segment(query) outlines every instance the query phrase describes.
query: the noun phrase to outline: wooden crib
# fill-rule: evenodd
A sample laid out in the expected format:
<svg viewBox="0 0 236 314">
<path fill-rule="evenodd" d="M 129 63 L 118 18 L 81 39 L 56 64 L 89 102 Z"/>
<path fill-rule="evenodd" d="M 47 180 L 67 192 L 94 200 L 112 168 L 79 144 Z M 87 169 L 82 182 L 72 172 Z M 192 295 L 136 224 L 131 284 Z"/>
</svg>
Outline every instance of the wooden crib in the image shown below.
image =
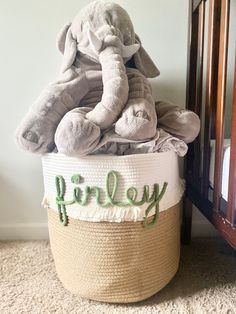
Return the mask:
<svg viewBox="0 0 236 314">
<path fill-rule="evenodd" d="M 215 227 L 220 234 L 236 249 L 236 211 L 235 207 L 236 201 L 236 63 L 234 59 L 234 72 L 230 135 L 230 149 L 227 151 L 229 155 L 228 171 L 225 165 L 224 154 L 225 150 L 224 141 L 225 127 L 229 127 L 225 123 L 226 102 L 227 64 L 229 45 L 230 0 L 190 0 L 189 15 L 188 56 L 186 107 L 198 114 L 201 119 L 201 132 L 195 142 L 189 145 L 189 150 L 185 162 L 186 194 L 184 200 L 183 219 L 182 238 L 184 243 L 189 243 L 191 237 L 192 203 L 196 206 L 201 212 Z M 222 197 L 222 179 L 227 178 L 227 187 L 223 184 L 223 188 L 227 190 L 227 197 Z M 214 162 L 212 180 L 210 178 L 210 169 L 212 169 L 212 159 Z M 223 177 L 225 170 L 228 175 Z M 234 50 L 235 48 L 235 36 L 234 34 Z"/>
</svg>

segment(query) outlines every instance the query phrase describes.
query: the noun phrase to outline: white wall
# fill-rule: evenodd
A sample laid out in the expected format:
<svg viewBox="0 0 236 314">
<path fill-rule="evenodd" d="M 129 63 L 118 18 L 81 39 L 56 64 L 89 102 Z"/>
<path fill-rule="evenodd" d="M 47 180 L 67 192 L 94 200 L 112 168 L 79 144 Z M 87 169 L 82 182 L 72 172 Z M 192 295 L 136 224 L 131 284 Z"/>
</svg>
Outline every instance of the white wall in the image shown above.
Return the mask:
<svg viewBox="0 0 236 314">
<path fill-rule="evenodd" d="M 47 83 L 56 78 L 60 64 L 60 55 L 55 46 L 55 38 L 58 31 L 63 24 L 68 21 L 89 1 L 81 0 L 64 1 L 60 0 L 42 0 L 38 1 L 26 0 L 10 0 L 6 1 L 0 0 L 0 67 L 1 73 L 0 78 L 1 90 L 0 141 L 1 145 L 0 156 L 0 238 L 6 238 L 10 239 L 17 238 L 42 238 L 47 236 L 46 217 L 46 212 L 40 205 L 43 194 L 43 184 L 40 157 L 20 150 L 15 146 L 13 139 L 14 130 L 27 109 Z M 185 100 L 185 90 L 187 38 L 188 1 L 184 0 L 117 0 L 129 13 L 133 21 L 136 31 L 140 36 L 145 47 L 149 52 L 160 69 L 162 76 L 152 81 L 155 96 L 159 99 L 168 100 L 184 106 Z M 195 218 L 195 234 L 212 232 L 198 214 Z"/>
</svg>

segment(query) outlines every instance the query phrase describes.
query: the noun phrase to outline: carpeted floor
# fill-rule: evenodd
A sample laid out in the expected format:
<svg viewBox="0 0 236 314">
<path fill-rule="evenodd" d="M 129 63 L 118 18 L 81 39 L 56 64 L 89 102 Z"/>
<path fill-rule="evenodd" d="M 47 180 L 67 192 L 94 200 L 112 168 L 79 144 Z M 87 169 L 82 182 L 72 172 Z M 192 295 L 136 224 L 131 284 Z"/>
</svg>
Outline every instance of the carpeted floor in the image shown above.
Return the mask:
<svg viewBox="0 0 236 314">
<path fill-rule="evenodd" d="M 236 313 L 236 253 L 223 240 L 216 239 L 195 239 L 191 246 L 182 248 L 182 258 L 179 271 L 170 284 L 156 295 L 149 299 L 136 304 L 120 305 L 101 303 L 82 299 L 67 292 L 57 278 L 48 242 L 43 241 L 37 242 L 0 242 L 0 314 L 31 313 L 79 313 L 99 313 L 123 313 L 128 314 L 135 313 L 179 313 L 183 314 L 188 313 L 200 314 L 210 313 L 229 314 Z"/>
</svg>

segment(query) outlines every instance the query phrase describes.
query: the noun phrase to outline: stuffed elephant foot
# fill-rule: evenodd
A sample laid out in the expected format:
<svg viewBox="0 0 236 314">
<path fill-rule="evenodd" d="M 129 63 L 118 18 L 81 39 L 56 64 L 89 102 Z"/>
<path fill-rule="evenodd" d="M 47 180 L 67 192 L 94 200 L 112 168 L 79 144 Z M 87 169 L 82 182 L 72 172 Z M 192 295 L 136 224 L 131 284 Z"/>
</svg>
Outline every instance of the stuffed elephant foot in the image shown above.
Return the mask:
<svg viewBox="0 0 236 314">
<path fill-rule="evenodd" d="M 26 119 L 22 121 L 22 123 L 16 131 L 15 136 L 17 142 L 20 147 L 31 152 L 36 153 L 42 154 L 53 151 L 55 147 L 54 140 L 54 135 L 55 129 L 51 128 L 51 122 L 44 117 L 43 116 L 41 120 L 38 116 L 36 117 L 28 115 Z M 44 132 L 40 131 L 44 129 Z"/>
<path fill-rule="evenodd" d="M 168 133 L 182 140 L 186 143 L 192 143 L 198 135 L 200 130 L 200 120 L 197 114 L 191 111 L 179 108 L 178 106 L 173 104 L 161 101 L 155 102 L 157 117 L 158 115 L 158 127 L 161 128 Z"/>
<path fill-rule="evenodd" d="M 154 123 L 153 118 L 149 116 L 147 112 L 138 110 L 138 111 L 131 114 L 123 114 L 121 118 L 119 119 L 115 125 L 115 132 L 122 137 L 131 140 L 146 140 L 152 138 L 156 133 L 156 123 Z"/>
<path fill-rule="evenodd" d="M 68 112 L 63 118 L 59 124 L 56 131 L 55 136 L 55 141 L 58 151 L 67 155 L 74 156 L 82 156 L 86 155 L 90 153 L 94 150 L 98 143 L 100 139 L 101 133 L 100 128 L 95 124 L 86 118 L 86 114 L 92 110 L 92 108 L 81 107 L 83 108 L 76 108 Z"/>
<path fill-rule="evenodd" d="M 157 122 L 157 117 L 155 109 L 155 104 L 153 99 L 151 90 L 151 86 L 147 79 L 140 73 L 135 69 L 127 69 L 127 72 L 129 84 L 129 94 L 128 101 L 125 107 L 121 116 L 118 120 L 115 125 L 115 132 L 122 137 L 131 140 L 145 140 L 150 139 L 156 134 Z"/>
</svg>

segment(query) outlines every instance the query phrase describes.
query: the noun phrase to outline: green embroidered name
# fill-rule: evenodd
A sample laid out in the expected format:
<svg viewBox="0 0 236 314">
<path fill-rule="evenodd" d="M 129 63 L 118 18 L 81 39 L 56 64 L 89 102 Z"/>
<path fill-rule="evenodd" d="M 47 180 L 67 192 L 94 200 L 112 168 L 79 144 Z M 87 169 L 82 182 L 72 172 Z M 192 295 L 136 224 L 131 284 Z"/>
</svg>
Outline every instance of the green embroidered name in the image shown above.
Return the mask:
<svg viewBox="0 0 236 314">
<path fill-rule="evenodd" d="M 64 199 L 66 191 L 66 185 L 63 176 L 59 175 L 55 177 L 56 188 L 57 194 L 56 201 L 58 208 L 60 222 L 65 226 L 68 224 L 68 218 L 66 210 L 66 206 L 68 206 L 76 203 L 82 206 L 87 206 L 92 197 L 95 197 L 97 205 L 102 208 L 106 208 L 112 206 L 126 207 L 127 206 L 140 206 L 146 203 L 149 204 L 145 212 L 145 216 L 143 222 L 144 227 L 150 227 L 156 224 L 159 214 L 159 204 L 165 193 L 167 188 L 167 183 L 165 182 L 160 191 L 159 184 L 154 184 L 152 194 L 150 192 L 149 185 L 145 185 L 143 188 L 143 193 L 142 198 L 138 201 L 138 193 L 137 188 L 132 186 L 128 188 L 125 193 L 125 199 L 120 201 L 115 200 L 119 184 L 119 177 L 116 171 L 113 170 L 108 172 L 106 176 L 105 187 L 105 192 L 100 187 L 94 186 L 86 186 L 83 192 L 80 187 L 76 186 L 73 191 L 73 197 L 71 200 L 67 201 Z M 81 182 L 82 177 L 78 174 L 71 176 L 71 182 L 77 185 Z M 155 208 L 155 213 L 153 218 L 149 223 L 147 220 L 148 215 L 153 208 Z M 105 194 L 105 200 L 101 201 L 102 194 Z"/>
</svg>

